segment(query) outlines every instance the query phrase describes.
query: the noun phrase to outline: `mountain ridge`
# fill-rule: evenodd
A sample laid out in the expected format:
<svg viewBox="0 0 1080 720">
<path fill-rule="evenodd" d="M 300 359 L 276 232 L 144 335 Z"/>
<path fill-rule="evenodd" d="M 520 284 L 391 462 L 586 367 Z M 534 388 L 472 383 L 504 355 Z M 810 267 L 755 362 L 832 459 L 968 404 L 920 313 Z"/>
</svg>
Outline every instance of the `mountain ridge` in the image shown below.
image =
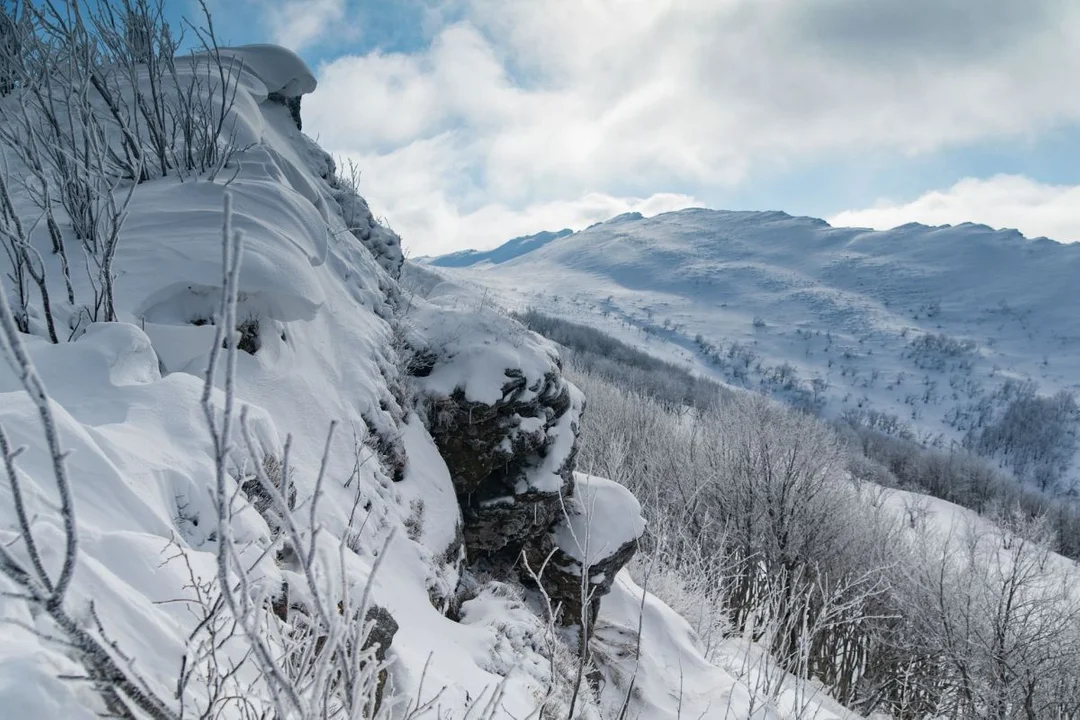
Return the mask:
<svg viewBox="0 0 1080 720">
<path fill-rule="evenodd" d="M 517 259 L 540 249 L 557 240 L 591 231 L 595 228 L 636 221 L 647 222 L 672 218 L 704 215 L 719 216 L 735 216 L 774 221 L 800 221 L 808 225 L 861 234 L 907 234 L 914 231 L 935 232 L 957 230 L 986 232 L 992 235 L 1018 239 L 1028 244 L 1038 244 L 1051 243 L 1055 246 L 1068 246 L 1077 244 L 1059 241 L 1046 236 L 1028 237 L 1015 228 L 997 228 L 984 224 L 969 221 L 955 224 L 930 225 L 914 221 L 885 230 L 853 226 L 834 226 L 825 219 L 806 215 L 793 215 L 781 210 L 730 210 L 699 207 L 691 207 L 666 212 L 647 217 L 637 212 L 624 213 L 602 221 L 594 223 L 581 230 L 542 231 L 529 235 L 513 238 L 490 250 L 481 251 L 469 249 L 433 256 L 425 256 L 418 259 L 420 263 L 440 267 L 462 267 L 482 262 L 490 256 L 504 254 L 509 256 L 495 264 Z M 543 242 L 521 243 L 535 238 L 544 238 Z"/>
<path fill-rule="evenodd" d="M 419 262 L 439 267 L 465 267 L 485 262 L 500 264 L 538 249 L 555 240 L 573 234 L 572 230 L 566 228 L 559 231 L 545 231 L 512 239 L 491 250 L 482 251 L 473 249 L 467 249 L 439 256 L 419 258 Z"/>
<path fill-rule="evenodd" d="M 910 223 L 887 231 L 833 227 L 822 219 L 797 217 L 778 211 L 722 211 L 694 208 L 643 218 L 618 218 L 560 238 L 499 265 L 446 270 L 457 279 L 485 287 L 510 310 L 528 307 L 608 332 L 665 359 L 681 362 L 703 375 L 737 386 L 760 389 L 815 408 L 828 417 L 869 410 L 894 414 L 931 443 L 974 442 L 986 414 L 1006 381 L 1034 383 L 1042 394 L 1080 391 L 1080 302 L 1072 291 L 1080 272 L 1080 247 L 974 223 L 936 227 Z M 1076 479 L 1074 461 L 1061 481 L 1070 487 Z"/>
</svg>

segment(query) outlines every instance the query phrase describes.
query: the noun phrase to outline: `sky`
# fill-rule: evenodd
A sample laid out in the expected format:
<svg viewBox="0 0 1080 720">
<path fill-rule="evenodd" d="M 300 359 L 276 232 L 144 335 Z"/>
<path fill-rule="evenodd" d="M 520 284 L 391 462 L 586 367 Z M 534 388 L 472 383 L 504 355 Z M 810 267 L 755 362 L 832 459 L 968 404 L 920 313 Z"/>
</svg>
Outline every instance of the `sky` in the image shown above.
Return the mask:
<svg viewBox="0 0 1080 720">
<path fill-rule="evenodd" d="M 977 222 L 1068 242 L 1080 240 L 1080 1 L 1053 0 L 208 0 L 223 43 L 275 42 L 295 50 L 314 70 L 320 87 L 303 101 L 304 130 L 337 157 L 354 160 L 362 170 L 361 188 L 375 212 L 397 231 L 412 256 L 494 247 L 507 239 L 544 230 L 578 229 L 629 210 L 649 215 L 681 208 L 772 209 L 824 218 L 836 225 L 886 228 L 910 222 L 933 224 Z M 191 0 L 167 0 L 173 21 L 194 11 Z"/>
</svg>

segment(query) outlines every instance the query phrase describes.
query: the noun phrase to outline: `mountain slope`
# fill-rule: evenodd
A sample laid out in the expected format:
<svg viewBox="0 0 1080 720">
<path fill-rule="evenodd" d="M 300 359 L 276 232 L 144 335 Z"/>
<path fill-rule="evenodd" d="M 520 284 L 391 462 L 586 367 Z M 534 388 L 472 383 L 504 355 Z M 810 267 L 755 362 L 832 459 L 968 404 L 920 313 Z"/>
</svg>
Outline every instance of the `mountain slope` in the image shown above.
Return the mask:
<svg viewBox="0 0 1080 720">
<path fill-rule="evenodd" d="M 201 152 L 226 151 L 216 169 L 163 165 L 108 179 L 108 192 L 130 192 L 105 290 L 93 272 L 70 274 L 50 241 L 100 260 L 63 211 L 56 210 L 57 239 L 31 223 L 40 209 L 16 159 L 0 168 L 14 208 L 0 213 L 3 276 L 0 286 L 0 425 L 4 438 L 0 490 L 0 704 L 11 717 L 252 717 L 491 718 L 547 716 L 574 717 L 677 717 L 688 708 L 705 718 L 777 717 L 732 673 L 707 661 L 684 619 L 632 582 L 625 568 L 644 529 L 639 502 L 619 484 L 573 472 L 584 398 L 563 376 L 556 346 L 473 298 L 463 306 L 461 289 L 444 282 L 418 297 L 402 292 L 400 239 L 375 221 L 365 201 L 338 175 L 331 157 L 300 131 L 299 95 L 315 89 L 313 74 L 296 55 L 274 45 L 221 49 L 226 66 L 209 54 L 175 59 L 174 80 L 215 76 L 235 100 L 221 107 L 231 135 L 209 136 Z M 583 617 L 564 610 L 575 602 L 606 630 L 596 671 L 612 680 L 601 691 L 586 683 L 576 663 Z M 118 157 L 149 143 L 116 112 L 80 106 Z M 9 285 L 29 257 L 39 257 L 47 296 Z M 105 79 L 133 95 L 151 70 L 137 64 L 129 75 Z M 532 558 L 545 592 L 524 581 L 518 558 Z M 18 93 L 0 99 L 0 122 L 17 121 Z M 521 241 L 500 259 L 558 239 L 558 233 Z M 2 136 L 5 151 L 23 149 L 23 127 Z M 72 567 L 71 584 L 51 596 L 60 567 Z M 819 718 L 853 717 L 823 698 Z M 626 648 L 639 644 L 646 661 L 631 669 Z M 193 81 L 179 101 L 215 91 Z M 67 176 L 52 167 L 40 182 L 62 186 Z M 171 147 L 172 159 L 196 156 L 191 147 Z"/>
<path fill-rule="evenodd" d="M 474 578 L 464 559 L 470 528 L 457 495 L 462 463 L 450 460 L 446 427 L 435 439 L 434 411 L 493 412 L 499 422 L 471 444 L 518 470 L 498 476 L 512 486 L 494 503 L 518 531 L 488 538 L 516 549 L 526 542 L 549 542 L 555 551 L 563 523 L 574 521 L 572 456 L 581 408 L 580 393 L 560 376 L 556 348 L 495 313 L 463 312 L 419 300 L 405 302 L 397 280 L 402 261 L 399 238 L 375 222 L 363 199 L 339 179 L 331 157 L 298 129 L 299 95 L 315 88 L 313 74 L 293 52 L 272 45 L 222 49 L 225 65 L 208 56 L 176 57 L 172 79 L 217 77 L 234 99 L 222 109 L 229 136 L 209 138 L 203 153 L 235 142 L 216 173 L 176 164 L 117 178 L 89 164 L 117 194 L 130 193 L 109 274 L 112 290 L 96 284 L 96 250 L 57 209 L 58 241 L 73 254 L 85 250 L 88 272 L 66 274 L 62 254 L 51 253 L 31 184 L 16 183 L 25 127 L 4 134 L 4 211 L 0 212 L 0 358 L 0 426 L 4 433 L 0 494 L 0 700 L 4 717 L 383 717 L 525 716 L 543 706 L 556 713 L 565 701 L 571 652 L 552 636 L 539 609 L 527 603 L 517 574 Z M 121 112 L 80 106 L 119 158 L 142 150 Z M 606 519 L 626 562 L 641 526 L 626 490 L 610 493 Z M 39 258 L 51 297 L 14 286 L 25 257 Z M 2 124 L 39 110 L 20 89 L 0 100 Z M 193 102 L 215 114 L 214 85 L 192 83 L 175 103 Z M 148 68 L 136 64 L 131 76 L 100 75 L 126 93 L 147 80 Z M 54 191 L 67 177 L 50 167 L 41 182 Z M 533 502 L 513 512 L 515 481 Z M 235 276 L 226 271 L 230 261 L 233 237 L 241 255 Z M 592 697 L 578 703 L 583 717 L 599 717 Z M 208 378 L 210 360 L 221 347 L 231 350 Z M 552 517 L 551 505 L 566 500 L 566 516 Z M 563 580 L 582 567 L 561 561 Z M 195 148 L 173 148 L 175 158 L 192 157 Z M 515 415 L 490 410 L 511 400 Z M 101 309 L 106 292 L 115 318 Z"/>
<path fill-rule="evenodd" d="M 572 234 L 572 230 L 564 229 L 557 232 L 545 231 L 527 236 L 518 237 L 508 241 L 495 249 L 487 251 L 479 251 L 470 249 L 432 258 L 421 258 L 419 262 L 439 267 L 467 267 L 483 263 L 500 264 L 538 249 L 555 240 Z"/>
<path fill-rule="evenodd" d="M 1073 289 L 1080 274 L 1080 247 L 970 224 L 936 227 L 911 224 L 886 232 L 832 227 L 823 221 L 772 212 L 733 212 L 693 209 L 644 218 L 623 216 L 560 239 L 500 265 L 448 270 L 456 278 L 488 287 L 510 308 L 533 306 L 541 311 L 595 326 L 661 356 L 683 362 L 705 374 L 742 387 L 760 389 L 834 417 L 846 412 L 876 411 L 893 415 L 923 439 L 943 443 L 965 439 L 976 446 L 988 428 L 1000 422 L 1017 392 L 1031 393 L 1020 381 L 1033 381 L 1043 395 L 1080 388 L 1080 299 Z M 1055 468 L 1050 484 L 1068 486 L 1075 477 L 1073 462 Z M 1070 424 L 1064 436 L 1070 456 L 1075 448 L 1075 426 Z M 1033 476 L 1030 464 L 1018 469 Z"/>
</svg>

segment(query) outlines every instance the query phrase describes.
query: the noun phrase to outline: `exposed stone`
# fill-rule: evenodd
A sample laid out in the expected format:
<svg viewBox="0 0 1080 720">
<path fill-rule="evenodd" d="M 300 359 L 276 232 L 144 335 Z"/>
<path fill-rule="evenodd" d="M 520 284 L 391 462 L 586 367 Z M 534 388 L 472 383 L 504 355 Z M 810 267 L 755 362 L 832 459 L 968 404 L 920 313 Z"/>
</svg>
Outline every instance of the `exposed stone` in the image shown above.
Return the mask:
<svg viewBox="0 0 1080 720">
<path fill-rule="evenodd" d="M 525 402 L 518 401 L 526 381 L 512 370 L 507 370 L 508 381 L 503 389 L 503 399 L 493 405 L 467 401 L 459 388 L 449 397 L 433 401 L 430 414 L 433 419 L 431 431 L 443 457 L 451 471 L 456 493 L 460 496 L 466 496 L 477 491 L 482 483 L 500 470 L 506 471 L 515 460 L 520 461 L 543 448 L 547 441 L 545 426 L 529 432 L 520 428 L 523 417 L 544 417 L 545 425 L 566 410 L 566 398 L 559 397 L 545 405 L 541 396 Z M 549 387 L 554 385 L 556 378 L 552 376 L 544 379 Z"/>
<path fill-rule="evenodd" d="M 547 373 L 539 386 L 528 387 L 521 373 L 508 369 L 502 400 L 490 405 L 467 401 L 459 388 L 448 397 L 435 400 L 429 410 L 432 434 L 449 469 L 463 514 L 465 544 L 470 558 L 508 552 L 515 557 L 524 541 L 547 532 L 562 514 L 563 500 L 571 491 L 573 461 L 576 454 L 577 417 L 582 409 L 571 401 L 571 388 L 556 372 Z M 536 488 L 532 478 L 554 472 L 555 483 Z M 572 441 L 556 447 L 559 431 L 574 435 Z"/>
<path fill-rule="evenodd" d="M 505 497 L 493 502 L 463 507 L 465 543 L 471 557 L 491 555 L 509 548 L 516 549 L 526 540 L 546 532 L 561 514 L 561 501 L 559 493 L 526 492 L 520 495 Z M 564 488 L 565 492 L 569 492 L 570 487 L 568 483 Z"/>
<path fill-rule="evenodd" d="M 628 490 L 611 481 L 577 474 L 573 482 L 574 493 L 561 516 L 550 532 L 534 538 L 525 544 L 523 552 L 529 568 L 522 567 L 524 581 L 532 580 L 531 573 L 544 568 L 540 581 L 552 604 L 560 608 L 559 619 L 563 626 L 585 626 L 584 641 L 591 635 L 602 597 L 610 592 L 616 575 L 630 560 L 637 550 L 639 538 L 644 529 L 638 502 Z"/>
<path fill-rule="evenodd" d="M 364 623 L 370 627 L 360 650 L 373 648 L 376 660 L 380 664 L 385 663 L 388 651 L 400 626 L 387 609 L 373 604 L 364 615 Z M 304 625 L 311 625 L 311 610 L 302 602 L 291 600 L 288 583 L 282 585 L 280 592 L 271 602 L 271 610 L 282 622 L 298 622 Z M 376 715 L 381 704 L 388 675 L 387 668 L 382 668 L 379 673 L 374 708 Z M 314 651 L 317 656 L 322 652 L 328 636 L 320 633 L 316 638 Z M 342 607 L 339 602 L 338 608 L 340 613 Z"/>
<path fill-rule="evenodd" d="M 371 628 L 364 642 L 363 649 L 374 647 L 376 657 L 380 663 L 385 662 L 387 652 L 399 628 L 399 624 L 388 611 L 380 606 L 374 605 L 365 613 L 365 623 L 372 623 Z M 375 697 L 374 714 L 377 716 L 383 698 L 385 687 L 388 677 L 388 672 L 385 668 L 380 671 Z"/>
<path fill-rule="evenodd" d="M 365 615 L 365 623 L 373 623 L 363 645 L 363 649 L 374 647 L 376 656 L 380 662 L 385 661 L 387 650 L 391 645 L 394 637 L 399 628 L 399 624 L 385 608 L 374 604 Z"/>
<path fill-rule="evenodd" d="M 302 130 L 301 107 L 301 96 L 286 96 L 278 92 L 270 92 L 267 96 L 268 100 L 283 105 L 288 108 L 290 115 L 294 122 L 298 130 Z"/>
<path fill-rule="evenodd" d="M 616 576 L 635 553 L 644 525 L 639 505 L 630 492 L 614 482 L 573 473 L 584 396 L 563 377 L 557 349 L 546 340 L 484 309 L 481 300 L 468 319 L 453 319 L 460 306 L 438 310 L 422 302 L 413 317 L 418 338 L 410 338 L 410 347 L 430 348 L 409 372 L 423 401 L 421 415 L 449 471 L 461 510 L 466 554 L 473 566 L 506 579 L 530 580 L 523 558 L 534 571 L 544 567 L 540 582 L 559 611 L 560 621 L 572 637 L 576 627 L 586 626 L 576 637 L 584 643 L 595 621 L 601 598 L 609 592 Z"/>
<path fill-rule="evenodd" d="M 536 571 L 541 567 L 550 554 L 551 558 L 545 568 L 541 581 L 553 605 L 561 607 L 558 618 L 563 626 L 581 625 L 583 618 L 587 623 L 590 636 L 598 612 L 601 598 L 609 593 L 618 572 L 632 559 L 638 548 L 637 539 L 626 542 L 610 555 L 585 568 L 590 579 L 584 593 L 581 581 L 583 570 L 582 563 L 557 547 L 551 534 L 547 534 L 527 544 L 523 551 L 528 559 L 529 567 Z M 522 580 L 531 581 L 526 572 Z M 583 614 L 587 604 L 588 615 Z"/>
</svg>

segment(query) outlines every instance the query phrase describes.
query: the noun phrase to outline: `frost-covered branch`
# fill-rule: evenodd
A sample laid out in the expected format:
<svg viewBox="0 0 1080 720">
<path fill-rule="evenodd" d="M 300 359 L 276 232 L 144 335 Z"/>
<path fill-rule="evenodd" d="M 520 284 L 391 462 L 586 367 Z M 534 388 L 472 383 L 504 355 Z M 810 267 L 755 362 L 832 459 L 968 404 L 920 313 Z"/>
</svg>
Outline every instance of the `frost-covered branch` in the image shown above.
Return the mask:
<svg viewBox="0 0 1080 720">
<path fill-rule="evenodd" d="M 0 452 L 3 456 L 4 474 L 15 502 L 20 538 L 28 558 L 29 567 L 7 547 L 0 545 L 0 569 L 24 594 L 24 599 L 43 610 L 63 633 L 65 641 L 83 664 L 111 711 L 120 717 L 137 718 L 128 706 L 133 706 L 146 716 L 158 720 L 172 720 L 176 717 L 161 700 L 146 690 L 145 683 L 115 660 L 113 647 L 100 631 L 96 633 L 80 624 L 69 614 L 65 601 L 78 562 L 78 543 L 76 513 L 66 455 L 62 448 L 49 394 L 27 350 L 4 292 L 0 292 L 0 345 L 27 395 L 37 410 L 38 421 L 51 459 L 52 473 L 60 503 L 59 510 L 64 536 L 63 560 L 58 573 L 50 573 L 45 566 L 27 513 L 20 477 L 15 462 L 20 450 L 11 446 L 7 436 L 0 427 Z"/>
</svg>

